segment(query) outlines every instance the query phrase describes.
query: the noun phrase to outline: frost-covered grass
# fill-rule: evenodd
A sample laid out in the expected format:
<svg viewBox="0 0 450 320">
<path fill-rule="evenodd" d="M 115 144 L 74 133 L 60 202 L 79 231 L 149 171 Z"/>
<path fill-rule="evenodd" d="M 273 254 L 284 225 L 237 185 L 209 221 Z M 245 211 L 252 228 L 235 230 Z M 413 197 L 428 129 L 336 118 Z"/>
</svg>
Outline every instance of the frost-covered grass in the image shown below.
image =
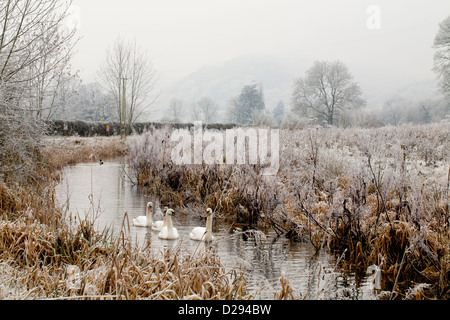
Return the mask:
<svg viewBox="0 0 450 320">
<path fill-rule="evenodd" d="M 287 214 L 300 234 L 310 239 L 318 248 L 325 247 L 340 254 L 346 251 L 346 259 L 341 261 L 349 268 L 366 267 L 373 264 L 380 266 L 385 277 L 386 287 L 390 290 L 398 290 L 401 283 L 403 290 L 417 283 L 430 283 L 436 296 L 446 297 L 449 293 L 449 213 L 448 200 L 449 188 L 450 124 L 443 122 L 436 125 L 389 127 L 377 129 L 334 129 L 308 130 L 288 133 L 285 142 L 285 161 L 282 170 L 286 175 L 281 178 L 293 191 L 284 195 L 297 205 Z"/>
<path fill-rule="evenodd" d="M 234 270 L 226 270 L 214 252 L 208 251 L 190 256 L 176 251 L 155 254 L 150 248 L 135 248 L 127 239 L 126 222 L 123 226 L 122 238 L 112 238 L 110 234 L 96 231 L 88 220 L 71 225 L 55 203 L 54 188 L 60 169 L 68 164 L 119 155 L 128 154 L 132 171 L 130 175 L 143 190 L 160 196 L 162 202 L 190 212 L 206 206 L 214 208 L 219 218 L 263 228 L 268 227 L 297 241 L 310 241 L 319 250 L 327 250 L 339 256 L 339 267 L 363 272 L 372 264 L 381 269 L 383 296 L 389 298 L 449 298 L 450 243 L 449 236 L 449 123 L 421 126 L 388 127 L 377 129 L 347 129 L 325 128 L 298 130 L 283 129 L 280 133 L 280 170 L 276 177 L 261 177 L 258 165 L 227 166 L 223 165 L 174 166 L 170 159 L 170 128 L 153 129 L 139 136 L 128 138 L 126 147 L 119 139 L 62 139 L 35 151 L 33 173 L 25 178 L 6 174 L 0 184 L 0 297 L 8 299 L 225 299 L 244 299 L 253 297 L 245 290 L 245 279 Z M 282 291 L 275 294 L 275 299 L 293 298 L 288 279 L 282 279 Z"/>
<path fill-rule="evenodd" d="M 325 249 L 342 257 L 340 265 L 351 270 L 361 271 L 374 264 L 382 270 L 385 289 L 393 292 L 391 297 L 406 297 L 406 291 L 419 283 L 426 283 L 432 286 L 424 286 L 432 297 L 449 298 L 450 251 L 448 194 L 449 188 L 450 125 L 446 122 L 427 125 L 392 127 L 373 129 L 342 129 L 334 128 L 282 129 L 280 133 L 280 169 L 276 177 L 261 177 L 259 165 L 199 165 L 177 166 L 172 163 L 170 154 L 175 145 L 170 141 L 171 128 L 154 129 L 128 140 L 130 163 L 135 183 L 145 190 L 160 197 L 163 202 L 180 208 L 213 207 L 220 217 L 252 226 L 271 227 L 291 238 L 301 241 L 310 241 L 318 250 Z"/>
</svg>

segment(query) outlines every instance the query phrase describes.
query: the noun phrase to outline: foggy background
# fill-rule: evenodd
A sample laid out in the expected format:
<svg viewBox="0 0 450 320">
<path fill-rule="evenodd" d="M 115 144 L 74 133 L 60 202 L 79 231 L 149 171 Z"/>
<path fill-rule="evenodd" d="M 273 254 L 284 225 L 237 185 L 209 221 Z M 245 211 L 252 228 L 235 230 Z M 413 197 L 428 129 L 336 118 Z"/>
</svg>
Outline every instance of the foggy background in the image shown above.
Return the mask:
<svg viewBox="0 0 450 320">
<path fill-rule="evenodd" d="M 429 98 L 437 93 L 436 77 L 432 70 L 434 51 L 432 47 L 439 23 L 450 14 L 450 0 L 416 1 L 407 0 L 385 1 L 371 1 L 351 0 L 347 1 L 253 0 L 198 0 L 138 1 L 75 0 L 73 4 L 79 25 L 78 33 L 81 37 L 73 61 L 73 67 L 80 70 L 80 76 L 84 83 L 96 81 L 96 74 L 105 57 L 105 51 L 120 36 L 127 40 L 135 40 L 140 47 L 146 50 L 153 62 L 159 78 L 156 90 L 161 94 L 147 120 L 154 121 L 162 117 L 170 100 L 174 98 L 182 99 L 186 107 L 203 96 L 210 96 L 223 110 L 231 98 L 238 95 L 243 86 L 252 83 L 262 83 L 267 110 L 272 110 L 281 99 L 290 110 L 293 80 L 302 76 L 315 60 L 340 60 L 347 66 L 360 86 L 367 101 L 367 110 L 379 108 L 388 99 L 394 96 L 404 96 L 414 99 Z M 379 28 L 368 28 L 368 21 L 371 17 L 370 6 L 375 6 L 380 9 Z"/>
</svg>

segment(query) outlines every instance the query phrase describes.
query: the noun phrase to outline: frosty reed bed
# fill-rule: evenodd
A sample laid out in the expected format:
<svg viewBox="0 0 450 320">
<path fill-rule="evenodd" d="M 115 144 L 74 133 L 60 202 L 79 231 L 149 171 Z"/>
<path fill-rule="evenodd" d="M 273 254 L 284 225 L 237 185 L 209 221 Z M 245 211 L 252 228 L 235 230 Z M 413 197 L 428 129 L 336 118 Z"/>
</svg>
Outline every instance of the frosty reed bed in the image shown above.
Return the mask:
<svg viewBox="0 0 450 320">
<path fill-rule="evenodd" d="M 450 245 L 449 232 L 449 180 L 450 124 L 445 122 L 427 125 L 392 127 L 373 129 L 348 129 L 330 128 L 286 129 L 280 130 L 280 169 L 276 177 L 262 177 L 260 165 L 229 165 L 223 164 L 182 166 L 173 164 L 170 157 L 175 144 L 170 141 L 171 127 L 152 129 L 128 140 L 129 158 L 134 182 L 147 192 L 157 195 L 165 203 L 182 208 L 211 207 L 223 218 L 251 227 L 270 228 L 297 241 L 310 241 L 318 250 L 325 249 L 342 257 L 340 266 L 353 271 L 362 272 L 370 265 L 376 265 L 383 271 L 384 289 L 393 292 L 392 298 L 404 298 L 408 289 L 419 283 L 427 283 L 429 297 L 445 298 L 449 296 Z"/>
<path fill-rule="evenodd" d="M 128 235 L 129 224 L 125 212 L 120 237 L 115 238 L 107 231 L 95 230 L 93 221 L 83 220 L 75 222 L 64 215 L 55 202 L 54 187 L 62 168 L 77 161 L 90 161 L 115 155 L 123 155 L 126 150 L 122 141 L 115 139 L 85 140 L 77 138 L 57 141 L 35 152 L 36 167 L 31 168 L 39 179 L 23 179 L 19 177 L 14 181 L 14 176 L 0 184 L 0 299 L 189 299 L 249 299 L 253 296 L 247 292 L 245 281 L 241 273 L 236 270 L 226 270 L 213 250 L 200 251 L 190 255 L 182 254 L 178 251 L 153 252 L 151 244 L 142 248 L 132 245 Z"/>
<path fill-rule="evenodd" d="M 90 138 L 76 137 L 64 137 L 57 136 L 53 137 L 48 137 L 44 144 L 41 146 L 41 151 L 46 158 L 46 161 L 58 170 L 65 166 L 88 161 L 96 161 L 120 157 L 126 155 L 127 151 L 125 140 L 118 137 L 94 137 Z"/>
<path fill-rule="evenodd" d="M 206 250 L 194 255 L 180 255 L 179 250 L 165 252 L 161 255 L 153 252 L 150 247 L 142 248 L 135 248 L 125 239 L 109 242 L 93 232 L 96 239 L 86 239 L 81 235 L 87 230 L 81 230 L 82 226 L 75 233 L 65 232 L 55 233 L 41 225 L 27 223 L 26 220 L 0 223 L 0 253 L 9 270 L 2 274 L 2 298 L 11 299 L 123 299 L 131 300 L 142 299 L 248 299 L 253 297 L 246 292 L 244 278 L 234 270 L 226 271 L 214 252 Z"/>
</svg>

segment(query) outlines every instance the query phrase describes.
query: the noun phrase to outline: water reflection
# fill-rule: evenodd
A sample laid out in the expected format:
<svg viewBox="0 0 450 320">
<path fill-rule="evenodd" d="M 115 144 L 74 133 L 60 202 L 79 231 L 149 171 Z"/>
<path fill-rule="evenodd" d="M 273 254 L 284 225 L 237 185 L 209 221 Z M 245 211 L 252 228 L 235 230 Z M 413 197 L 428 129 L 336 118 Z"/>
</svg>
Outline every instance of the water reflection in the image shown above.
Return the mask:
<svg viewBox="0 0 450 320">
<path fill-rule="evenodd" d="M 264 299 L 272 299 L 274 290 L 280 289 L 280 277 L 284 273 L 294 290 L 295 297 L 310 299 L 370 299 L 374 297 L 369 278 L 365 278 L 358 286 L 355 276 L 342 274 L 335 271 L 333 263 L 326 252 L 320 252 L 317 256 L 311 244 L 293 242 L 272 232 L 268 232 L 262 237 L 244 239 L 242 234 L 228 234 L 229 225 L 215 218 L 213 228 L 216 240 L 211 244 L 220 257 L 223 264 L 228 268 L 236 267 L 240 270 L 245 270 L 248 287 L 252 290 L 263 289 L 258 291 L 257 298 Z M 125 212 L 127 211 L 130 223 L 136 217 L 144 215 L 147 202 L 151 200 L 156 208 L 164 206 L 157 200 L 140 194 L 127 179 L 124 169 L 128 170 L 126 164 L 120 161 L 104 162 L 103 166 L 98 163 L 79 164 L 65 169 L 64 177 L 57 189 L 57 198 L 69 214 L 95 218 L 95 224 L 98 229 L 111 228 L 114 234 L 119 234 Z M 144 246 L 149 245 L 157 253 L 161 253 L 168 249 L 180 248 L 181 254 L 198 252 L 205 249 L 205 243 L 190 240 L 189 233 L 195 226 L 204 226 L 205 221 L 185 215 L 176 215 L 173 219 L 174 226 L 178 229 L 180 240 L 160 240 L 158 234 L 150 229 L 130 226 L 130 237 L 137 245 Z"/>
</svg>

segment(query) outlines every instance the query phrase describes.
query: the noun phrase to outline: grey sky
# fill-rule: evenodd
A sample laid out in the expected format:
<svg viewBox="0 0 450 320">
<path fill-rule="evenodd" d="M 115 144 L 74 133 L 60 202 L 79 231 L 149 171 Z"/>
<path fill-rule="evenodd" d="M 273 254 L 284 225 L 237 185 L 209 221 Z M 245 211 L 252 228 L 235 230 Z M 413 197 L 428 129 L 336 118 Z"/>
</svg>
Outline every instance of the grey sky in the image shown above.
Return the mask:
<svg viewBox="0 0 450 320">
<path fill-rule="evenodd" d="M 370 79 L 372 72 L 375 81 L 380 81 L 379 76 L 384 72 L 393 81 L 404 82 L 435 78 L 432 69 L 433 52 L 432 45 L 439 23 L 450 14 L 450 0 L 392 0 L 388 1 L 338 0 L 177 0 L 151 1 L 128 0 L 75 0 L 74 4 L 80 13 L 80 34 L 83 38 L 79 43 L 73 66 L 80 69 L 83 80 L 92 81 L 105 56 L 105 50 L 119 35 L 134 41 L 147 50 L 154 63 L 163 84 L 180 78 L 206 65 L 218 64 L 242 55 L 255 54 L 274 55 L 286 61 L 294 61 L 303 57 L 318 60 L 340 60 L 349 66 L 357 81 L 361 78 Z M 370 16 L 367 10 L 371 4 L 380 8 L 380 29 L 369 30 L 366 23 Z"/>
</svg>

